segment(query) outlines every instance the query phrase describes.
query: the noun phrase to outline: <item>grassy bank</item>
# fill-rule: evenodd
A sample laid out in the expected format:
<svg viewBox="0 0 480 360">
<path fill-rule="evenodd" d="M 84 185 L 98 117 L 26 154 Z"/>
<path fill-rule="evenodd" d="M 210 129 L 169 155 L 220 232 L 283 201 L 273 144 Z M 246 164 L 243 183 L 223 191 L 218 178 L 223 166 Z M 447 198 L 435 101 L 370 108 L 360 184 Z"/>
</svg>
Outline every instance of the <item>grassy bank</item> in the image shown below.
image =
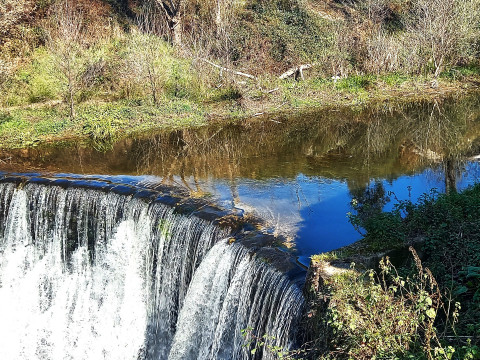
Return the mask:
<svg viewBox="0 0 480 360">
<path fill-rule="evenodd" d="M 89 140 L 95 147 L 107 149 L 118 140 L 136 133 L 161 129 L 173 129 L 205 125 L 207 118 L 203 108 L 194 103 L 186 101 L 176 101 L 170 100 L 164 104 L 156 106 L 129 101 L 105 102 L 88 102 L 80 104 L 76 109 L 76 116 L 73 120 L 69 116 L 69 109 L 65 104 L 45 105 L 34 107 L 19 107 L 9 110 L 0 110 L 0 147 L 5 149 L 12 148 L 20 148 L 36 146 L 42 143 L 66 140 Z"/>
<path fill-rule="evenodd" d="M 476 0 L 456 0 L 446 5 L 438 0 L 400 0 L 306 1 L 293 0 L 192 2 L 173 1 L 170 5 L 183 10 L 176 26 L 165 16 L 164 1 L 127 2 L 123 1 L 77 0 L 16 1 L 6 0 L 0 6 L 3 15 L 0 20 L 0 146 L 4 148 L 29 146 L 66 137 L 105 139 L 109 141 L 135 131 L 203 124 L 212 118 L 238 118 L 288 111 L 337 106 L 361 107 L 373 102 L 396 100 L 433 99 L 478 88 L 480 81 L 478 22 L 480 7 Z M 280 79 L 282 73 L 306 64 L 305 69 Z"/>
<path fill-rule="evenodd" d="M 259 116 L 273 116 L 280 112 L 329 109 L 335 106 L 361 108 L 380 102 L 404 102 L 441 99 L 453 95 L 466 94 L 477 89 L 480 82 L 480 67 L 455 68 L 456 79 L 451 78 L 449 73 L 443 74 L 435 88 L 431 88 L 431 79 L 423 77 L 403 76 L 395 74 L 380 76 L 354 76 L 337 80 L 311 77 L 302 82 L 273 79 L 264 80 L 262 84 L 247 84 L 243 88 L 207 89 L 203 90 L 202 96 L 197 98 L 177 97 L 166 94 L 161 94 L 156 104 L 148 98 L 126 99 L 110 99 L 92 98 L 75 104 L 75 118 L 69 116 L 69 106 L 58 96 L 43 97 L 41 102 L 30 102 L 22 100 L 11 102 L 5 101 L 4 106 L 0 108 L 0 147 L 5 149 L 35 146 L 42 143 L 68 139 L 89 139 L 99 143 L 110 143 L 135 133 L 206 125 L 213 119 L 231 120 Z M 30 88 L 37 86 L 35 82 L 22 85 L 25 92 L 31 96 L 38 90 Z"/>
<path fill-rule="evenodd" d="M 480 359 L 480 280 L 479 238 L 480 228 L 480 184 L 459 193 L 439 194 L 434 191 L 423 196 L 418 203 L 400 202 L 392 212 L 371 211 L 365 216 L 366 210 L 358 207 L 358 211 L 352 220 L 356 226 L 362 226 L 366 231 L 361 248 L 363 255 L 373 254 L 414 244 L 422 259 L 418 258 L 415 251 L 396 268 L 387 260 L 382 260 L 377 271 L 369 270 L 365 272 L 342 271 L 324 281 L 322 291 L 330 293 L 326 314 L 330 333 L 325 352 L 330 353 L 333 358 L 350 358 L 365 359 L 375 357 L 379 358 L 452 359 Z M 344 252 L 320 255 L 313 258 L 313 265 L 320 268 L 329 262 L 336 263 L 354 254 L 348 249 Z M 312 312 L 318 311 L 318 306 L 325 307 L 325 302 L 316 296 Z M 315 326 L 325 323 L 320 318 Z"/>
<path fill-rule="evenodd" d="M 254 114 L 258 112 L 274 113 L 280 109 L 291 110 L 301 110 L 311 108 L 325 108 L 335 106 L 361 107 L 375 102 L 429 100 L 441 99 L 456 94 L 460 95 L 473 90 L 477 90 L 480 83 L 480 66 L 473 65 L 466 67 L 457 67 L 443 73 L 436 79 L 432 76 L 419 76 L 393 73 L 380 75 L 353 75 L 339 79 L 325 78 L 315 72 L 303 81 L 287 80 L 289 81 L 269 80 L 260 86 L 261 90 L 253 86 L 249 89 L 245 89 L 242 96 L 246 114 Z"/>
</svg>

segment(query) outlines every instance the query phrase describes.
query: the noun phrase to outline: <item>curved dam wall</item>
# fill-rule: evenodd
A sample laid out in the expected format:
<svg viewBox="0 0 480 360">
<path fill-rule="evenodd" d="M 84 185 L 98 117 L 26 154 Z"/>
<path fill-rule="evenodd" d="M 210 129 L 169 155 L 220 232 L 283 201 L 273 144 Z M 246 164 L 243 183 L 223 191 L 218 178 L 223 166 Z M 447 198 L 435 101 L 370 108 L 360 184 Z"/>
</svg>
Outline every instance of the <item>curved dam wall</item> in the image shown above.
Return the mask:
<svg viewBox="0 0 480 360">
<path fill-rule="evenodd" d="M 42 176 L 18 174 L 2 174 L 0 178 L 0 325 L 0 359 L 274 359 L 273 354 L 263 347 L 252 353 L 258 337 L 269 334 L 270 345 L 290 349 L 296 346 L 297 330 L 304 306 L 304 300 L 298 280 L 302 278 L 302 271 L 294 268 L 290 257 L 269 246 L 266 237 L 254 232 L 230 228 L 231 224 L 223 225 L 228 214 L 208 204 L 186 198 L 167 187 L 143 188 L 133 183 L 115 181 L 109 178 L 89 178 L 70 176 Z M 246 339 L 244 331 L 255 336 Z"/>
</svg>

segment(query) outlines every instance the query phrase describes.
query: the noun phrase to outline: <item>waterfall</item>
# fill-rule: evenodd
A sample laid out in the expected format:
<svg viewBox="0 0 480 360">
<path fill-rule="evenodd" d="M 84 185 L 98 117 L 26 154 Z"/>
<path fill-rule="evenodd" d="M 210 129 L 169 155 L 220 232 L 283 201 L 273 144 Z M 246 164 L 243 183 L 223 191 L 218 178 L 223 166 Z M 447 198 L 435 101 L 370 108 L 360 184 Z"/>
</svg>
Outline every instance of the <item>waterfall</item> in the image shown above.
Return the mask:
<svg viewBox="0 0 480 360">
<path fill-rule="evenodd" d="M 302 302 L 302 295 L 298 288 L 291 286 L 287 278 L 264 263 L 251 258 L 250 253 L 242 246 L 230 246 L 222 241 L 211 249 L 195 274 L 179 317 L 175 336 L 169 359 L 247 359 L 251 356 L 250 350 L 241 334 L 243 329 L 249 329 L 254 334 L 266 334 L 273 339 L 270 346 L 280 346 L 288 344 L 289 340 L 288 336 L 293 329 L 291 320 L 298 314 L 299 306 Z M 272 358 L 270 353 L 265 353 L 263 358 Z"/>
<path fill-rule="evenodd" d="M 271 345 L 287 349 L 295 345 L 295 330 L 304 302 L 300 289 L 286 277 L 238 243 L 229 244 L 226 240 L 227 230 L 194 216 L 180 214 L 174 206 L 93 187 L 56 186 L 30 182 L 20 185 L 3 181 L 0 185 L 0 346 L 0 359 L 113 359 L 273 359 L 271 352 L 259 348 L 254 355 L 255 337 L 249 346 L 241 332 L 246 329 L 258 336 L 269 334 Z"/>
</svg>

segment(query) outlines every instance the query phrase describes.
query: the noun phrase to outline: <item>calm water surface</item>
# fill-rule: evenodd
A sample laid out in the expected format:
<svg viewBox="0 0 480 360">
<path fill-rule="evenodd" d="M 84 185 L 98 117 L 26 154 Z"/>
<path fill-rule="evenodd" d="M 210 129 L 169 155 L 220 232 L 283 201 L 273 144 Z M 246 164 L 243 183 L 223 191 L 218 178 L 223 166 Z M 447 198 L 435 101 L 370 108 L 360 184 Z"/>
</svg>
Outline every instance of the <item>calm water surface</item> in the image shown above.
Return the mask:
<svg viewBox="0 0 480 360">
<path fill-rule="evenodd" d="M 203 128 L 144 135 L 111 144 L 64 144 L 60 146 L 46 146 L 0 154 L 1 170 L 22 172 L 35 171 L 85 174 L 128 175 L 147 183 L 164 183 L 185 187 L 195 196 L 209 196 L 221 205 L 242 212 L 252 211 L 266 220 L 270 231 L 287 235 L 296 249 L 300 260 L 306 264 L 311 254 L 335 249 L 351 243 L 360 238 L 347 219 L 352 200 L 365 201 L 376 191 L 392 201 L 386 203 L 385 208 L 390 209 L 396 200 L 415 199 L 434 188 L 442 192 L 447 187 L 463 188 L 477 181 L 480 176 L 480 168 L 474 157 L 480 153 L 480 96 L 474 95 L 461 99 L 449 99 L 441 102 L 401 105 L 381 104 L 365 109 L 355 110 L 339 109 L 293 115 L 280 115 L 272 118 L 252 119 L 232 124 L 214 124 Z"/>
</svg>

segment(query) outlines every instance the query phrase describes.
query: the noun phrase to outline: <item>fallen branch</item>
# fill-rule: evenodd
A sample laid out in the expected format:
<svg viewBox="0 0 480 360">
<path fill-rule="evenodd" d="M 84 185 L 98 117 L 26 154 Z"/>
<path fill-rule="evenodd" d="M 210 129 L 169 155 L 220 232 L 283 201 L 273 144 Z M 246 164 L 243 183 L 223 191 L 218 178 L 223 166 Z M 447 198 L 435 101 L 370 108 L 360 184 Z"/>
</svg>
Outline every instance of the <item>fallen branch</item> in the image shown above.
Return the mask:
<svg viewBox="0 0 480 360">
<path fill-rule="evenodd" d="M 275 88 L 266 92 L 268 94 L 278 91 L 280 88 L 278 87 L 276 88 Z"/>
<path fill-rule="evenodd" d="M 309 69 L 310 68 L 316 65 L 316 64 L 312 63 L 314 64 L 303 64 L 296 67 L 291 68 L 278 77 L 282 80 L 294 75 L 297 80 L 299 76 L 303 81 L 304 79 L 303 70 Z"/>
<path fill-rule="evenodd" d="M 223 67 L 212 62 L 206 59 L 199 59 L 221 70 L 222 71 L 224 71 L 232 73 L 236 75 L 246 77 L 251 79 L 256 80 L 256 77 L 250 74 L 237 71 Z"/>
</svg>

